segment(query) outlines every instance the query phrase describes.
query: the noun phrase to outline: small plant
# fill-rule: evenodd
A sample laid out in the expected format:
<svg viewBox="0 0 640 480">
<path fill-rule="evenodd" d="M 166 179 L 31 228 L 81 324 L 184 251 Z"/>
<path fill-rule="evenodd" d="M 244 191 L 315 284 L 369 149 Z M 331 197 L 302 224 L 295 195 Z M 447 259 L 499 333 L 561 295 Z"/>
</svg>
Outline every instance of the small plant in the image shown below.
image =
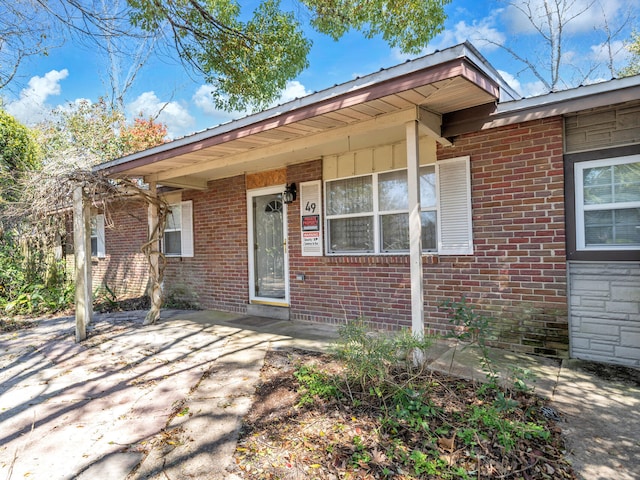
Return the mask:
<svg viewBox="0 0 640 480">
<path fill-rule="evenodd" d="M 340 341 L 334 346 L 334 351 L 338 358 L 344 361 L 347 366 L 352 381 L 356 382 L 365 390 L 371 389 L 379 396 L 386 394 L 391 370 L 399 366 L 403 366 L 409 369 L 413 368 L 413 354 L 416 349 L 421 350 L 427 350 L 432 343 L 430 338 L 418 339 L 407 330 L 392 333 L 388 332 L 382 333 L 370 331 L 362 320 L 348 323 L 339 330 Z"/>
<path fill-rule="evenodd" d="M 393 415 L 396 419 L 402 422 L 409 428 L 417 432 L 425 433 L 430 431 L 429 424 L 429 418 L 437 414 L 437 410 L 430 401 L 423 401 L 421 393 L 410 388 L 406 388 L 398 391 L 394 397 L 395 408 Z"/>
<path fill-rule="evenodd" d="M 337 386 L 334 378 L 318 370 L 312 366 L 304 365 L 300 365 L 293 374 L 300 384 L 300 389 L 301 397 L 298 403 L 299 406 L 303 406 L 313 404 L 316 397 L 325 398 L 340 398 L 341 392 Z"/>
<path fill-rule="evenodd" d="M 475 308 L 469 303 L 464 294 L 459 301 L 453 301 L 446 299 L 440 304 L 440 308 L 448 312 L 449 316 L 449 322 L 454 326 L 454 330 L 449 336 L 456 338 L 463 342 L 468 342 L 468 346 L 476 346 L 480 349 L 481 355 L 480 363 L 489 383 L 493 385 L 497 386 L 498 376 L 494 365 L 489 356 L 489 349 L 486 344 L 486 340 L 490 333 L 490 318 L 482 314 L 476 313 Z"/>
<path fill-rule="evenodd" d="M 366 446 L 363 442 L 360 436 L 353 436 L 353 443 L 354 451 L 351 456 L 351 462 L 354 467 L 364 466 L 371 462 L 372 458 L 371 454 L 367 450 Z"/>
</svg>

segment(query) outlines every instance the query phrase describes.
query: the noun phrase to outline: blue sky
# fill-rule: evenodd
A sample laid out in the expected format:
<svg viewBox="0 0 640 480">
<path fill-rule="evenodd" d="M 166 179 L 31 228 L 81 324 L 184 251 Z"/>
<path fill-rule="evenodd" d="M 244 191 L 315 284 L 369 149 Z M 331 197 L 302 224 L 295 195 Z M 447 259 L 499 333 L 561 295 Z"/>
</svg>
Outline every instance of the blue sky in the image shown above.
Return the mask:
<svg viewBox="0 0 640 480">
<path fill-rule="evenodd" d="M 544 85 L 495 43 L 507 45 L 538 63 L 543 60 L 534 56 L 542 51 L 540 38 L 517 10 L 503 1 L 453 0 L 446 8 L 448 17 L 444 32 L 436 37 L 423 53 L 449 47 L 467 40 L 471 41 L 512 86 L 525 97 L 545 93 Z M 32 58 L 22 66 L 19 82 L 1 92 L 4 108 L 24 123 L 30 125 L 44 118 L 50 110 L 81 99 L 95 101 L 108 90 L 103 62 L 90 48 L 67 41 L 62 47 L 52 49 L 46 57 Z M 127 112 L 132 115 L 158 116 L 168 127 L 170 137 L 177 138 L 247 114 L 245 112 L 222 112 L 215 110 L 208 94 L 210 88 L 201 81 L 190 77 L 179 64 L 155 59 L 144 68 L 126 99 Z M 309 59 L 310 67 L 289 84 L 279 103 L 353 79 L 402 62 L 411 57 L 389 47 L 380 39 L 366 40 L 358 32 L 351 32 L 337 42 L 313 32 L 307 32 L 314 42 Z M 567 64 L 564 77 L 574 84 L 584 71 L 604 56 L 601 45 L 605 38 L 604 18 L 613 26 L 619 24 L 623 15 L 629 12 L 634 15 L 640 12 L 640 0 L 602 0 L 568 24 Z M 636 17 L 613 41 L 616 66 L 622 66 L 629 60 L 621 42 L 629 38 L 632 27 L 640 25 Z M 575 8 L 570 13 L 583 10 L 593 0 L 567 0 Z M 592 72 L 591 81 L 606 80 L 612 77 L 606 69 Z M 528 0 L 533 4 L 540 4 L 544 0 Z"/>
</svg>

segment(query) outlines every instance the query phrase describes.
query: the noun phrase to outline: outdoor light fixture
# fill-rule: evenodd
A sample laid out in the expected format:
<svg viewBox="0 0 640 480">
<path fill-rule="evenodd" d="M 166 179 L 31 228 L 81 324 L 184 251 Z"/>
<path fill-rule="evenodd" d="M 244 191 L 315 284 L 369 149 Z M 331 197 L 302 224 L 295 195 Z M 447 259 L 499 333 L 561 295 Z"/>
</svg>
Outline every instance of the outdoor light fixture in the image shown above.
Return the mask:
<svg viewBox="0 0 640 480">
<path fill-rule="evenodd" d="M 297 196 L 297 188 L 295 183 L 290 183 L 292 184 L 287 184 L 284 192 L 283 193 L 283 200 L 285 204 L 289 204 L 295 201 Z"/>
</svg>

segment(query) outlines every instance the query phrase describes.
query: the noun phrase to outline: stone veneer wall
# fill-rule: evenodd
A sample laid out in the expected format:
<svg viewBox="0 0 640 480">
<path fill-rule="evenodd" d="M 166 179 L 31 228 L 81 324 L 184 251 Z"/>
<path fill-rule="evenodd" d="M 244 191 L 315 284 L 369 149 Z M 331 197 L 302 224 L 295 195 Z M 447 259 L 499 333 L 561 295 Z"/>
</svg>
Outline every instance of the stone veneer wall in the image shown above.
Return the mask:
<svg viewBox="0 0 640 480">
<path fill-rule="evenodd" d="M 569 262 L 570 311 L 571 315 L 570 336 L 571 356 L 577 358 L 640 367 L 640 262 L 603 263 L 599 262 Z"/>
</svg>

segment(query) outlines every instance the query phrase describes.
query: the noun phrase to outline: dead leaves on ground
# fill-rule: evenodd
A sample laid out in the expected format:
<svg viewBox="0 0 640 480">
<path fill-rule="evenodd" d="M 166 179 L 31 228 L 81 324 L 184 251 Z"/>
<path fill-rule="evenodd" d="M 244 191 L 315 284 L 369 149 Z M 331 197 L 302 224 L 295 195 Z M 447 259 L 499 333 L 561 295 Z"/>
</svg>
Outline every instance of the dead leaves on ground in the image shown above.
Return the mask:
<svg viewBox="0 0 640 480">
<path fill-rule="evenodd" d="M 407 428 L 390 429 L 381 423 L 379 412 L 365 401 L 355 402 L 317 399 L 312 406 L 298 407 L 298 385 L 293 374 L 297 365 L 313 364 L 336 374 L 342 366 L 330 357 L 293 350 L 268 352 L 252 408 L 246 417 L 235 454 L 234 473 L 243 479 L 373 479 L 386 478 L 394 480 L 456 478 L 552 479 L 576 479 L 575 475 L 563 456 L 563 445 L 559 428 L 541 415 L 535 418 L 536 422 L 546 422 L 551 437 L 546 441 L 539 438 L 513 438 L 514 447 L 508 450 L 498 440 L 500 433 L 474 428 L 459 414 L 474 405 L 481 406 L 487 401 L 479 397 L 477 385 L 452 377 L 431 375 L 428 381 L 434 385 L 432 393 L 437 414 L 429 418 L 428 430 L 421 434 Z M 515 419 L 542 407 L 543 401 L 535 396 L 519 397 L 520 406 L 512 415 Z"/>
</svg>

